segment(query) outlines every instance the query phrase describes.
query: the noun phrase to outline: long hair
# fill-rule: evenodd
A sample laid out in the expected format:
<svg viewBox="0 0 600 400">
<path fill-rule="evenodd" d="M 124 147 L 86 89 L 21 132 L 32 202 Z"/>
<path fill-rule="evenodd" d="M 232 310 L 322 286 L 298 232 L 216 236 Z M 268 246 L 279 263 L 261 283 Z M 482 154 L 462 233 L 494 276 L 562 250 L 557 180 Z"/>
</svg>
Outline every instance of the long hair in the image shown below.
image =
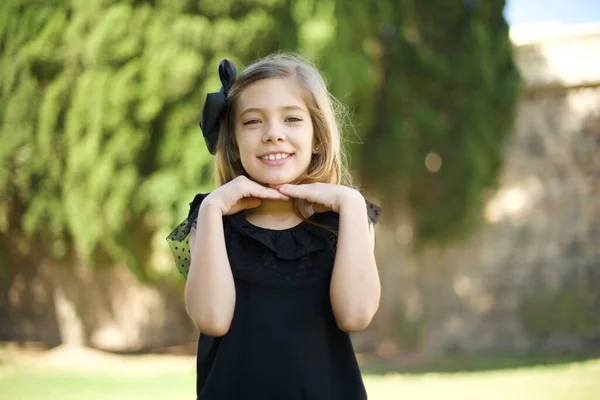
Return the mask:
<svg viewBox="0 0 600 400">
<path fill-rule="evenodd" d="M 322 76 L 312 64 L 293 53 L 276 53 L 256 61 L 242 71 L 228 93 L 229 110 L 221 121 L 215 161 L 215 177 L 217 185 L 222 185 L 241 175 L 248 176 L 241 163 L 239 151 L 234 132 L 235 123 L 233 109 L 243 90 L 251 84 L 260 80 L 272 78 L 285 78 L 292 79 L 304 90 L 304 100 L 312 120 L 314 133 L 313 146 L 318 149 L 312 158 L 308 170 L 293 183 L 298 184 L 319 182 L 352 186 L 352 180 L 347 168 L 341 141 L 340 123 L 343 113 L 343 107 L 329 92 Z"/>
</svg>

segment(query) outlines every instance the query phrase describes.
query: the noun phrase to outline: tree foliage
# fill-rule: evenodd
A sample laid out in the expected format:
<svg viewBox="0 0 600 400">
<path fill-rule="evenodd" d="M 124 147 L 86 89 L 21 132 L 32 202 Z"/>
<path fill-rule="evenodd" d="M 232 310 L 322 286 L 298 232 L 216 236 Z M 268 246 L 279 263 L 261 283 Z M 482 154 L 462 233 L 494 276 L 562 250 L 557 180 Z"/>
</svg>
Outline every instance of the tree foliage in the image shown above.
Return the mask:
<svg viewBox="0 0 600 400">
<path fill-rule="evenodd" d="M 429 2 L 406 0 L 401 2 L 363 2 L 359 4 L 341 1 L 336 2 L 337 39 L 333 44 L 328 70 L 336 92 L 345 97 L 356 111 L 356 123 L 364 144 L 355 147 L 355 165 L 365 186 L 380 195 L 390 215 L 398 211 L 408 213 L 413 223 L 416 242 L 444 241 L 470 232 L 479 220 L 485 195 L 496 185 L 501 167 L 505 140 L 510 133 L 521 81 L 514 62 L 507 24 L 502 15 L 504 0 L 447 2 Z"/>
<path fill-rule="evenodd" d="M 73 245 L 86 261 L 123 262 L 143 275 L 149 261 L 148 240 L 151 233 L 173 224 L 174 208 L 180 218 L 185 206 L 181 201 L 209 182 L 211 159 L 205 149 L 197 124 L 200 108 L 206 92 L 218 86 L 216 66 L 224 55 L 243 65 L 260 54 L 253 44 L 259 42 L 261 52 L 275 51 L 280 42 L 274 32 L 279 31 L 289 46 L 296 46 L 296 27 L 289 24 L 290 10 L 283 0 L 222 1 L 103 1 L 39 2 L 9 0 L 2 3 L 0 26 L 2 42 L 1 131 L 2 140 L 0 190 L 4 195 L 0 204 L 2 231 L 8 232 L 15 223 L 22 235 L 49 243 L 54 257 L 62 258 Z"/>
<path fill-rule="evenodd" d="M 339 0 L 182 0 L 160 1 L 74 0 L 70 1 L 6 0 L 0 3 L 0 144 L 0 240 L 5 243 L 16 234 L 59 260 L 73 252 L 89 264 L 125 264 L 142 277 L 152 277 L 152 248 L 185 212 L 186 202 L 195 192 L 211 188 L 211 161 L 196 122 L 206 93 L 219 87 L 216 65 L 225 56 L 242 66 L 258 57 L 280 49 L 297 51 L 322 66 L 335 94 L 355 111 L 355 128 L 366 143 L 355 148 L 355 165 L 366 185 L 381 195 L 385 205 L 408 205 L 422 239 L 451 234 L 479 204 L 484 189 L 493 183 L 501 163 L 502 143 L 510 127 L 517 82 L 500 1 L 480 2 L 466 17 L 464 4 L 445 5 L 444 11 L 419 1 L 344 2 Z M 444 164 L 439 173 L 431 175 L 423 167 L 423 157 L 432 150 L 441 154 Z"/>
</svg>

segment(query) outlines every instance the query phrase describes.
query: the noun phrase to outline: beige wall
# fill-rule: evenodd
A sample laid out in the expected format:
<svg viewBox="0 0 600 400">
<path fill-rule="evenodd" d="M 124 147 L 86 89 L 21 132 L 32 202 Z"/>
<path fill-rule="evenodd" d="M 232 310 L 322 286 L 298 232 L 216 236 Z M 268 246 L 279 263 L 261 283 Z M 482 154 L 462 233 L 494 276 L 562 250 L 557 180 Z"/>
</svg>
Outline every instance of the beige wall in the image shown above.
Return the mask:
<svg viewBox="0 0 600 400">
<path fill-rule="evenodd" d="M 374 341 L 366 334 L 358 335 L 357 340 L 362 346 L 377 348 L 382 355 L 396 356 L 416 350 L 425 355 L 436 355 L 456 351 L 587 351 L 600 346 L 600 195 L 600 88 L 596 88 L 600 83 L 600 25 L 589 25 L 543 33 L 538 30 L 535 35 L 514 34 L 517 62 L 525 80 L 525 88 L 518 112 L 514 135 L 507 146 L 506 162 L 499 191 L 490 195 L 485 212 L 485 225 L 464 243 L 445 249 L 431 249 L 417 256 L 409 256 L 410 226 L 382 226 L 379 238 L 379 256 L 386 295 L 373 329 L 387 342 Z"/>
</svg>

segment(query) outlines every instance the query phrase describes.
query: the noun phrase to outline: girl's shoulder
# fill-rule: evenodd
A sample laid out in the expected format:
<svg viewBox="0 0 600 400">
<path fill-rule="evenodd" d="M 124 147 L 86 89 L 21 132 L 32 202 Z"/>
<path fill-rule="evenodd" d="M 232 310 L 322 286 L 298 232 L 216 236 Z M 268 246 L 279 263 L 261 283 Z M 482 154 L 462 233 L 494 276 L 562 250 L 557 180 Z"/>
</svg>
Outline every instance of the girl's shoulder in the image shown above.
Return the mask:
<svg viewBox="0 0 600 400">
<path fill-rule="evenodd" d="M 197 211 L 202 202 L 211 192 L 206 193 L 197 193 L 189 204 L 189 210 L 187 219 L 190 229 L 196 226 Z M 373 224 L 378 223 L 382 209 L 380 206 L 369 200 L 363 195 L 369 219 Z M 338 214 L 333 212 L 322 213 L 322 217 L 329 222 L 335 221 L 338 217 Z"/>
<path fill-rule="evenodd" d="M 204 199 L 211 193 L 209 192 L 207 193 L 199 193 L 195 195 L 193 199 L 189 204 L 189 210 L 187 219 L 190 223 L 193 227 L 196 227 L 196 221 L 199 207 Z"/>
<path fill-rule="evenodd" d="M 370 220 L 373 224 L 375 224 L 379 221 L 379 217 L 381 213 L 382 209 L 380 206 L 372 202 L 365 198 L 365 201 L 367 209 L 367 213 Z"/>
<path fill-rule="evenodd" d="M 186 278 L 189 271 L 189 266 L 191 261 L 190 250 L 190 237 L 191 229 L 196 227 L 198 209 L 202 201 L 211 193 L 197 193 L 189 204 L 189 209 L 187 217 L 172 230 L 167 237 L 166 240 L 171 250 L 178 271 Z"/>
<path fill-rule="evenodd" d="M 305 222 L 293 228 L 279 231 L 256 227 L 248 222 L 242 212 L 224 218 L 224 227 L 226 231 L 239 234 L 272 250 L 278 258 L 290 260 L 298 259 L 309 253 L 315 252 L 327 247 L 335 248 L 337 241 L 337 234 L 339 227 L 339 214 L 332 211 L 314 214 Z M 191 260 L 190 253 L 190 235 L 192 228 L 196 228 L 198 210 L 203 201 L 210 193 L 197 193 L 189 203 L 188 216 L 173 229 L 166 239 L 172 253 L 178 271 L 187 279 Z M 365 198 L 365 204 L 368 217 L 371 223 L 376 224 L 381 213 L 381 207 Z"/>
</svg>

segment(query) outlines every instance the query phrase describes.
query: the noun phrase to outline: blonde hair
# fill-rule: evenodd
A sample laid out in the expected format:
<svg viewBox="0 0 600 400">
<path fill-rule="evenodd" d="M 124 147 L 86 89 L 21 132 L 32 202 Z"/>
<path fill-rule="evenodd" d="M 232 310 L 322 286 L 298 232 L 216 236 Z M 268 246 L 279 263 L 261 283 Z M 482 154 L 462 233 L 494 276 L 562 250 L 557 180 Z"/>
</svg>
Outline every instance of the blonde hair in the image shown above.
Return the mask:
<svg viewBox="0 0 600 400">
<path fill-rule="evenodd" d="M 346 165 L 346 161 L 342 146 L 342 140 L 340 130 L 340 120 L 343 114 L 343 107 L 329 92 L 322 76 L 312 64 L 293 53 L 276 53 L 256 61 L 241 72 L 228 93 L 228 111 L 221 121 L 215 160 L 215 176 L 217 185 L 222 185 L 241 175 L 248 175 L 242 165 L 234 133 L 235 119 L 233 110 L 240 95 L 245 88 L 256 81 L 272 78 L 293 78 L 305 92 L 305 103 L 312 119 L 314 134 L 313 145 L 317 150 L 312 159 L 307 172 L 298 178 L 295 183 L 326 183 L 352 185 L 352 180 Z"/>
</svg>

